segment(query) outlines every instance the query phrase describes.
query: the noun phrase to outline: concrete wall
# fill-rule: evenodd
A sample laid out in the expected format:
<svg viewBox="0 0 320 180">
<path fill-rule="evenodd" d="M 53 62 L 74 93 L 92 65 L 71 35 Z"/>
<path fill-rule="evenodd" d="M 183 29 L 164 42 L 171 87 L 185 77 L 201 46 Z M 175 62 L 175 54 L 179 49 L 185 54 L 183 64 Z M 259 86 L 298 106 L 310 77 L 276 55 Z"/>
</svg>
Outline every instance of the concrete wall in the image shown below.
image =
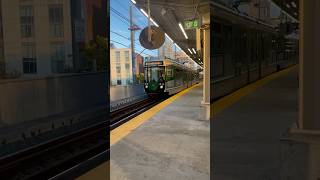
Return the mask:
<svg viewBox="0 0 320 180">
<path fill-rule="evenodd" d="M 132 97 L 137 96 L 145 95 L 146 93 L 145 94 L 143 83 L 142 85 L 138 85 L 124 86 L 111 86 L 110 89 L 110 101 L 111 103 L 119 100 Z"/>
<path fill-rule="evenodd" d="M 0 80 L 0 124 L 11 125 L 23 122 L 71 111 L 79 111 L 100 105 L 107 105 L 108 84 L 107 77 L 107 73 L 90 73 L 86 74 L 62 75 L 55 77 L 51 77 L 35 79 Z"/>
</svg>

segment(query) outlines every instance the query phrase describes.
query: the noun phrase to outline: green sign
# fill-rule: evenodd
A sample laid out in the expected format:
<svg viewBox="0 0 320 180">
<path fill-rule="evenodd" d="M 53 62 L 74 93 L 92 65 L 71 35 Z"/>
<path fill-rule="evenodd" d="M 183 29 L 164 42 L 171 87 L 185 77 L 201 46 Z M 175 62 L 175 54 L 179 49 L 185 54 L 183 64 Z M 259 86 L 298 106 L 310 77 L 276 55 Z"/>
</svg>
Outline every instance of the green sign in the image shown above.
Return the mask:
<svg viewBox="0 0 320 180">
<path fill-rule="evenodd" d="M 184 29 L 193 29 L 198 28 L 199 24 L 199 21 L 197 20 L 188 20 L 184 22 Z"/>
</svg>

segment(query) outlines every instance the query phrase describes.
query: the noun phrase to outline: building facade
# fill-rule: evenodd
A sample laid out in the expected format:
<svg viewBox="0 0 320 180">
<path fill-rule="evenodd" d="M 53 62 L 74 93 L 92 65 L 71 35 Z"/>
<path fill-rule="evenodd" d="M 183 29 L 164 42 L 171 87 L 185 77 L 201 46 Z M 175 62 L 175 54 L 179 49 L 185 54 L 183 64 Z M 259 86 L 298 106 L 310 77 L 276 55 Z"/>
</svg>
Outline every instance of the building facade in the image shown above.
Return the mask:
<svg viewBox="0 0 320 180">
<path fill-rule="evenodd" d="M 68 72 L 73 69 L 72 52 L 72 36 L 70 0 L 2 0 L 1 9 L 3 33 L 4 58 L 6 70 L 7 73 L 36 74 L 44 75 L 48 74 Z"/>
<path fill-rule="evenodd" d="M 61 73 L 70 73 L 88 70 L 87 64 L 87 60 L 83 52 L 86 42 L 95 41 L 97 36 L 107 37 L 107 22 L 106 18 L 107 10 L 107 0 L 2 0 L 0 9 L 1 19 L 0 52 L 0 72 L 3 66 L 7 74 L 20 74 L 24 76 L 45 75 L 49 75 Z"/>
<path fill-rule="evenodd" d="M 132 60 L 131 62 L 132 53 L 131 48 L 111 48 L 110 51 L 110 55 L 111 75 L 111 85 L 129 85 L 133 83 Z"/>
<path fill-rule="evenodd" d="M 87 58 L 82 52 L 85 51 L 85 46 L 89 43 L 96 40 L 97 36 L 107 37 L 107 32 L 108 34 L 107 27 L 107 12 L 107 0 L 71 0 L 71 14 L 73 41 L 73 54 L 74 68 L 76 72 L 80 71 L 87 70 L 89 65 Z"/>
<path fill-rule="evenodd" d="M 136 75 L 143 74 L 144 72 L 144 57 L 136 53 L 135 59 L 136 67 Z"/>
</svg>

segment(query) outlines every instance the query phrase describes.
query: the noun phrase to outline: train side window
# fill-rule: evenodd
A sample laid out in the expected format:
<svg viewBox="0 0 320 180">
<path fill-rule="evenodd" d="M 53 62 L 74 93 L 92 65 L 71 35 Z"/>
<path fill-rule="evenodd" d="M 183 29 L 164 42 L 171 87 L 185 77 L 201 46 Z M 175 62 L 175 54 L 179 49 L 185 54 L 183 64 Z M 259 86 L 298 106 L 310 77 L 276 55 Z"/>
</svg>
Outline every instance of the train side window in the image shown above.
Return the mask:
<svg viewBox="0 0 320 180">
<path fill-rule="evenodd" d="M 171 80 L 173 77 L 174 76 L 173 71 L 173 67 L 172 66 L 168 66 L 166 69 L 166 78 L 167 80 Z"/>
</svg>

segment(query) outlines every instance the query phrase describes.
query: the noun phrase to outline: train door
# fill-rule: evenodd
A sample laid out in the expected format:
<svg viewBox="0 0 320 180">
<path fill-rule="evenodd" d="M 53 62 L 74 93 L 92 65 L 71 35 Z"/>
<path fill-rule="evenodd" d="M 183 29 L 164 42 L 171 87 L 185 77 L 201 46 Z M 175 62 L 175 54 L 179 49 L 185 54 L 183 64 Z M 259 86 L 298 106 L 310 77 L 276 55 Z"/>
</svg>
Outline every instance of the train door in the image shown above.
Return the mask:
<svg viewBox="0 0 320 180">
<path fill-rule="evenodd" d="M 173 88 L 174 86 L 174 67 L 172 66 L 166 66 L 165 71 L 165 75 L 166 73 L 165 78 L 165 87 L 168 88 Z"/>
</svg>

